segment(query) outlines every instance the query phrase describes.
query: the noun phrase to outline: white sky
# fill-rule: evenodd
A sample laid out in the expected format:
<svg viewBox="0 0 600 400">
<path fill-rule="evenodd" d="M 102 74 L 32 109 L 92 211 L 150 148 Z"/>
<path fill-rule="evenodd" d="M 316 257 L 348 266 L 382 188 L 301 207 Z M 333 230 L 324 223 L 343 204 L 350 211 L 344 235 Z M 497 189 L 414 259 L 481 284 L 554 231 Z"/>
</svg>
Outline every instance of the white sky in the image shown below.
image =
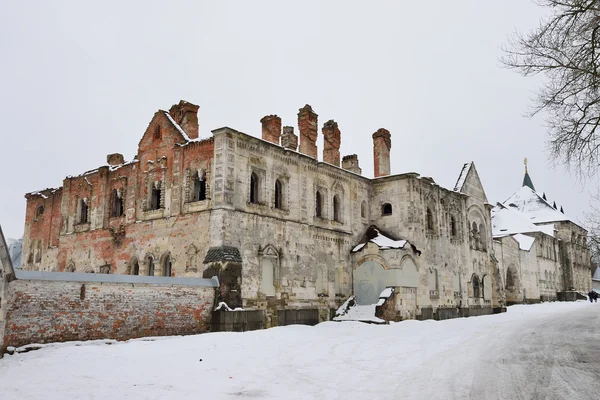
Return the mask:
<svg viewBox="0 0 600 400">
<path fill-rule="evenodd" d="M 452 189 L 464 162 L 474 160 L 490 202 L 503 201 L 522 186 L 524 156 L 529 159 L 529 170 L 536 189 L 564 206 L 566 213 L 579 220 L 589 205 L 588 189 L 579 184 L 560 167 L 552 169 L 545 150 L 546 135 L 542 118 L 524 118 L 537 82 L 500 67 L 501 46 L 515 29 L 527 31 L 537 24 L 544 11 L 527 0 L 393 1 L 308 1 L 296 2 L 268 1 L 109 1 L 95 2 L 38 0 L 4 2 L 0 7 L 0 75 L 1 161 L 4 171 L 0 188 L 0 222 L 7 237 L 23 235 L 26 192 L 62 185 L 62 179 L 105 164 L 107 153 L 121 152 L 128 161 L 136 154 L 138 142 L 156 109 L 167 109 L 182 98 L 199 105 L 200 136 L 207 137 L 214 128 L 228 126 L 260 137 L 260 119 L 266 114 L 278 114 L 286 125 L 297 126 L 297 110 L 308 102 L 319 116 L 319 127 L 329 119 L 336 119 L 342 132 L 342 155 L 357 153 L 365 176 L 373 176 L 371 134 L 383 126 L 392 133 L 392 173 L 413 171 L 433 178 L 441 185 Z"/>
</svg>

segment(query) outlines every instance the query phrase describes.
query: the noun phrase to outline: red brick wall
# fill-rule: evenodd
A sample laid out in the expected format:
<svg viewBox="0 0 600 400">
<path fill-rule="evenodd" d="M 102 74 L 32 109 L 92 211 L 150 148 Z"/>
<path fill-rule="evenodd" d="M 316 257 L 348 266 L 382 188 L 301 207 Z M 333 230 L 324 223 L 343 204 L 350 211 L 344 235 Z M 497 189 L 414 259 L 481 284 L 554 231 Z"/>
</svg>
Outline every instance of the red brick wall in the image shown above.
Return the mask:
<svg viewBox="0 0 600 400">
<path fill-rule="evenodd" d="M 125 340 L 136 337 L 193 334 L 201 333 L 209 331 L 215 292 L 215 288 L 196 286 L 93 282 L 71 282 L 61 281 L 15 280 L 9 284 L 5 336 L 1 353 L 8 346 L 20 346 L 32 343 L 47 343 L 77 340 L 110 339 Z"/>
</svg>

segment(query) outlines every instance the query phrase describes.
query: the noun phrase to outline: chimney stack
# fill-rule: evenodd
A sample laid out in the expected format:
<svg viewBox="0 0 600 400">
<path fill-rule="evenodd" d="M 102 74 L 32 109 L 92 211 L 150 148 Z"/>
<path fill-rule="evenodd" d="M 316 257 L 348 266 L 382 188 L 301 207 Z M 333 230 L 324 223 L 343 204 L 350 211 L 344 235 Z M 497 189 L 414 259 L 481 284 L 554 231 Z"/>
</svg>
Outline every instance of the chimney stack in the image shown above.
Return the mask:
<svg viewBox="0 0 600 400">
<path fill-rule="evenodd" d="M 122 154 L 118 153 L 114 153 L 112 154 L 108 154 L 107 157 L 107 163 L 108 165 L 113 166 L 124 164 L 124 158 Z"/>
<path fill-rule="evenodd" d="M 322 131 L 324 138 L 323 161 L 330 164 L 334 165 L 338 167 L 340 166 L 340 152 L 339 152 L 341 140 L 341 134 L 337 124 L 334 120 L 329 120 L 323 125 Z"/>
<path fill-rule="evenodd" d="M 318 124 L 317 126 L 318 115 L 314 113 L 310 105 L 307 104 L 299 110 L 298 117 L 298 123 L 300 138 L 300 147 L 299 152 L 314 158 L 314 160 L 318 158 L 316 142 L 318 133 Z"/>
<path fill-rule="evenodd" d="M 380 128 L 372 135 L 373 139 L 374 163 L 374 177 L 376 178 L 382 176 L 390 175 L 390 160 L 391 138 L 390 132 L 384 128 Z"/>
<path fill-rule="evenodd" d="M 262 139 L 278 145 L 280 144 L 280 140 L 282 123 L 281 118 L 276 115 L 270 115 L 263 117 L 260 121 L 262 125 Z"/>
<path fill-rule="evenodd" d="M 342 168 L 350 171 L 360 175 L 362 174 L 362 170 L 359 166 L 358 157 L 355 153 L 351 155 L 347 155 L 342 158 Z"/>
<path fill-rule="evenodd" d="M 193 104 L 182 100 L 178 104 L 174 105 L 170 108 L 169 113 L 173 119 L 184 131 L 188 135 L 190 139 L 197 139 L 199 136 L 199 128 L 197 112 L 198 112 L 199 106 Z"/>
<path fill-rule="evenodd" d="M 294 133 L 294 128 L 290 126 L 284 126 L 283 129 L 283 133 L 281 139 L 281 146 L 287 149 L 291 150 L 296 151 L 298 146 L 298 138 Z"/>
</svg>

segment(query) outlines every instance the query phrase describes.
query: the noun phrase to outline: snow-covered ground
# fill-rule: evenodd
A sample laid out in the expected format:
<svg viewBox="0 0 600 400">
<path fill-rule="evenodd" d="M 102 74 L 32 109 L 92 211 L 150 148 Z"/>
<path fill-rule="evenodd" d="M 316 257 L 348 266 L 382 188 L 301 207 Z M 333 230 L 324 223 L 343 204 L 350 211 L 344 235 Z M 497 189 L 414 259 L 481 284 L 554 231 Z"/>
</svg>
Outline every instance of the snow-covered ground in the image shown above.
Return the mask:
<svg viewBox="0 0 600 400">
<path fill-rule="evenodd" d="M 108 345 L 95 342 L 54 344 L 32 352 L 5 356 L 0 362 L 0 399 L 234 399 L 238 398 L 291 399 L 591 399 L 600 399 L 600 304 L 578 303 L 548 303 L 531 306 L 512 306 L 506 314 L 441 321 L 407 321 L 386 325 L 376 325 L 353 322 L 327 322 L 314 327 L 291 326 L 244 333 L 216 333 L 183 337 L 158 338 L 154 341 L 135 340 Z"/>
</svg>

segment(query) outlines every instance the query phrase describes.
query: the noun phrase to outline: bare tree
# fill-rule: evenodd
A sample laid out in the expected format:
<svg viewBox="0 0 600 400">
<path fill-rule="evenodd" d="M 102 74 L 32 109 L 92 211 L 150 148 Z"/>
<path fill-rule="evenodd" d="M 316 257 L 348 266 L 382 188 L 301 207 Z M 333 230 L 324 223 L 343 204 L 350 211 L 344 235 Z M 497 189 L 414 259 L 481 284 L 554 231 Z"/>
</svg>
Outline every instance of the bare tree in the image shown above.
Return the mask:
<svg viewBox="0 0 600 400">
<path fill-rule="evenodd" d="M 535 99 L 532 116 L 543 110 L 547 113 L 547 121 L 549 129 L 549 150 L 552 159 L 569 167 L 573 167 L 580 176 L 589 176 L 597 174 L 600 163 L 600 0 L 537 0 L 540 6 L 549 8 L 550 16 L 541 22 L 539 27 L 526 35 L 516 33 L 504 48 L 505 54 L 501 61 L 508 67 L 515 69 L 525 76 L 529 76 L 541 74 L 546 78 Z"/>
</svg>

